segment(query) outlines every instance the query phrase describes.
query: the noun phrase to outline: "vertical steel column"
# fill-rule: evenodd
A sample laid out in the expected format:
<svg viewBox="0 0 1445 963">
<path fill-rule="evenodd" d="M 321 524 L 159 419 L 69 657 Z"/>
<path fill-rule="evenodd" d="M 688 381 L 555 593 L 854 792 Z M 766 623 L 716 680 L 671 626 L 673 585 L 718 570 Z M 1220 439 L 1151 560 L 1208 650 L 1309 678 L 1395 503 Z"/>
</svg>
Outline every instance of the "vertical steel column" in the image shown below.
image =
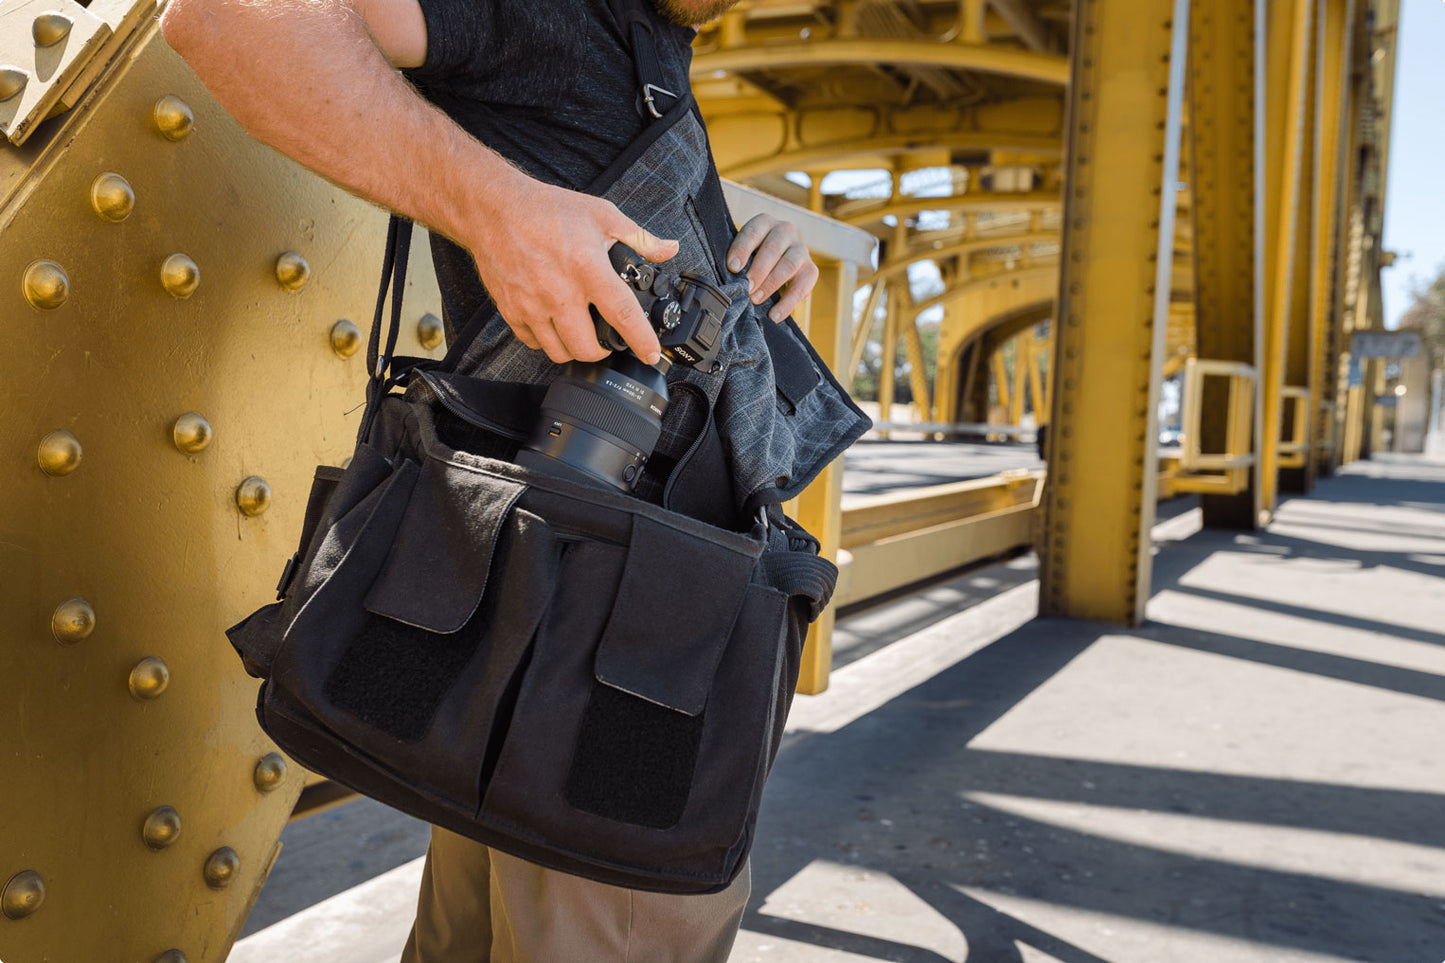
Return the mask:
<svg viewBox="0 0 1445 963">
<path fill-rule="evenodd" d="M 820 278 L 809 298 L 807 335 L 823 361 L 836 370 L 838 362 L 847 356 L 852 323 L 853 295 L 856 285 L 856 265 L 814 255 L 820 271 Z M 841 504 L 844 463 L 842 457 L 828 466 L 797 498 L 796 516 L 799 522 L 819 539 L 823 556 L 837 562 L 841 524 Z M 802 656 L 797 691 L 806 694 L 816 694 L 826 689 L 832 661 L 831 637 L 834 623 L 834 606 L 828 606 L 810 628 Z"/>
<path fill-rule="evenodd" d="M 1293 260 L 1289 283 L 1289 316 L 1286 323 L 1284 386 L 1289 389 L 1304 389 L 1311 392 L 1309 398 L 1293 397 L 1289 412 L 1281 408 L 1281 428 L 1299 423 L 1303 406 L 1304 437 L 1295 439 L 1308 445 L 1314 431 L 1311 417 L 1314 400 L 1317 396 L 1312 389 L 1317 373 L 1313 368 L 1316 336 L 1311 309 L 1316 277 L 1314 256 L 1318 207 L 1319 101 L 1320 48 L 1323 0 L 1310 0 L 1310 46 L 1306 53 L 1300 154 L 1297 178 L 1297 208 L 1294 221 Z M 1307 446 L 1304 452 L 1281 454 L 1278 482 L 1280 492 L 1307 494 L 1313 483 L 1312 460 Z"/>
<path fill-rule="evenodd" d="M 916 420 L 926 422 L 932 420 L 931 415 L 930 393 L 927 375 L 926 362 L 920 333 L 918 327 L 918 318 L 914 315 L 902 327 L 906 355 L 910 369 L 910 388 L 913 398 L 913 405 L 916 415 Z"/>
<path fill-rule="evenodd" d="M 1349 122 L 1351 111 L 1352 28 L 1355 18 L 1356 0 L 1327 0 L 1320 29 L 1320 66 L 1318 70 L 1318 131 L 1315 247 L 1312 253 L 1314 285 L 1310 313 L 1312 329 L 1316 332 L 1312 368 L 1313 429 L 1309 456 L 1311 468 L 1319 476 L 1332 472 L 1337 447 L 1335 410 L 1342 345 L 1340 322 L 1343 312 L 1344 243 L 1348 233 L 1346 225 L 1352 132 Z"/>
<path fill-rule="evenodd" d="M 1042 572 L 1041 613 L 1137 624 L 1142 619 L 1151 576 L 1150 541 L 1157 487 L 1157 404 L 1168 315 L 1190 0 L 1175 0 L 1171 9 L 1155 0 L 1076 0 L 1074 9 L 1069 144 L 1058 326 Z"/>
<path fill-rule="evenodd" d="M 1264 432 L 1261 442 L 1262 467 L 1261 498 L 1263 511 L 1273 512 L 1277 499 L 1283 399 L 1296 252 L 1296 226 L 1301 204 L 1300 177 L 1305 148 L 1304 134 L 1312 16 L 1315 0 L 1276 0 L 1268 5 L 1266 84 L 1265 146 L 1266 184 L 1265 268 L 1266 312 L 1264 365 L 1261 378 L 1264 406 Z"/>
<path fill-rule="evenodd" d="M 1192 6 L 1190 26 L 1190 136 L 1192 149 L 1196 327 L 1197 353 L 1200 359 L 1240 362 L 1261 369 L 1263 354 L 1263 317 L 1259 308 L 1260 280 L 1257 262 L 1261 240 L 1257 229 L 1260 187 L 1256 161 L 1263 78 L 1255 68 L 1263 38 L 1255 26 L 1259 0 L 1213 0 Z M 1249 487 L 1236 495 L 1201 495 L 1203 522 L 1206 527 L 1251 530 L 1258 526 L 1260 503 L 1259 427 L 1262 415 L 1261 392 L 1253 392 L 1255 462 Z M 1205 379 L 1205 406 L 1200 428 L 1202 451 L 1224 451 L 1228 446 L 1228 389 L 1221 379 Z"/>
<path fill-rule="evenodd" d="M 906 280 L 890 284 L 885 294 L 885 314 L 882 339 L 882 355 L 878 390 L 879 422 L 891 421 L 891 410 L 894 402 L 900 315 L 903 306 L 900 300 L 908 293 Z M 879 432 L 884 438 L 888 437 L 888 431 Z"/>
</svg>

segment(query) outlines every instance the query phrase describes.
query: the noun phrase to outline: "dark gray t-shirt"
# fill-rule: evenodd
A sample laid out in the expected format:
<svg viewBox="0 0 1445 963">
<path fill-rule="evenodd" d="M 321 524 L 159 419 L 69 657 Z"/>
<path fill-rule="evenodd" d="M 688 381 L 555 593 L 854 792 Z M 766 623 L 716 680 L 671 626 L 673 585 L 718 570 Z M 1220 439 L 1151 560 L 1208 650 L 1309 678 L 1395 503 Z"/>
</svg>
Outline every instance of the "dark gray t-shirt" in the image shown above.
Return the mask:
<svg viewBox="0 0 1445 963">
<path fill-rule="evenodd" d="M 540 181 L 577 190 L 586 189 L 645 127 L 632 55 L 605 0 L 420 0 L 429 38 L 426 64 L 405 72 L 422 93 L 474 137 Z M 491 307 L 469 256 L 454 244 L 433 238 L 433 251 L 449 334 L 462 326 L 477 310 Z M 656 47 L 668 90 L 686 93 L 694 31 L 656 18 Z M 664 109 L 673 102 L 663 97 L 659 105 Z"/>
</svg>

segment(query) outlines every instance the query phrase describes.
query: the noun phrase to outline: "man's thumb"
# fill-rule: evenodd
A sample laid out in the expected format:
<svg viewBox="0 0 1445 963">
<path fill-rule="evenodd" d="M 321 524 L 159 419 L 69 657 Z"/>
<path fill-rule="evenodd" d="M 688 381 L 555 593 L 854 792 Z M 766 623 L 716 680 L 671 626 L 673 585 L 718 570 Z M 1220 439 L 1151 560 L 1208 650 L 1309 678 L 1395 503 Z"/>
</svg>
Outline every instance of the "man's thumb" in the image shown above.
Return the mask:
<svg viewBox="0 0 1445 963">
<path fill-rule="evenodd" d="M 679 249 L 679 241 L 660 239 L 623 216 L 619 216 L 617 230 L 614 234 L 615 239 L 626 245 L 650 261 L 656 262 L 665 261 L 676 255 Z"/>
</svg>

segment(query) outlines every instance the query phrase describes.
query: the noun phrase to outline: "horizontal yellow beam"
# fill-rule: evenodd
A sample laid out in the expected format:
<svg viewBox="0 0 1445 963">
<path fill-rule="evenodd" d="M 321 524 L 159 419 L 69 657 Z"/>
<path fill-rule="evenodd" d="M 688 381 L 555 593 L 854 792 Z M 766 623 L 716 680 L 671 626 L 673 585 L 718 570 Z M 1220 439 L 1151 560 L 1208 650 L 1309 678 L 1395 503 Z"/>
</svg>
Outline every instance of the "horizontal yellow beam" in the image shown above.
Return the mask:
<svg viewBox="0 0 1445 963">
<path fill-rule="evenodd" d="M 844 509 L 840 547 L 853 550 L 872 542 L 972 516 L 1035 502 L 1043 479 L 1043 471 L 1018 471 L 977 479 L 907 490 L 859 499 Z"/>
<path fill-rule="evenodd" d="M 888 216 L 904 219 L 916 217 L 920 212 L 938 210 L 961 214 L 1026 212 L 1059 210 L 1061 203 L 1059 194 L 1051 192 L 1026 192 L 1014 193 L 992 192 L 970 192 L 965 194 L 943 197 L 905 197 L 872 206 L 862 210 L 851 210 L 834 214 L 846 223 L 861 226 L 879 221 Z"/>
<path fill-rule="evenodd" d="M 1055 157 L 1062 155 L 1062 140 L 1056 135 L 996 130 L 961 130 L 947 133 L 913 132 L 879 135 L 858 139 L 847 139 L 797 147 L 763 157 L 739 161 L 719 168 L 724 177 L 741 180 L 775 172 L 846 167 L 848 158 L 861 155 L 888 158 L 924 151 L 974 152 L 1000 150 L 1019 150 Z"/>
<path fill-rule="evenodd" d="M 894 64 L 986 73 L 1063 85 L 1067 84 L 1069 77 L 1068 58 L 1058 55 L 1037 53 L 984 44 L 952 43 L 927 40 L 868 38 L 757 44 L 734 48 L 721 48 L 694 56 L 690 76 L 694 81 L 708 78 L 720 71 L 732 72 L 769 71 L 801 67 Z"/>
<path fill-rule="evenodd" d="M 980 237 L 945 245 L 922 247 L 911 250 L 898 259 L 889 261 L 872 274 L 860 277 L 859 285 L 883 279 L 887 279 L 904 272 L 910 264 L 925 260 L 939 260 L 983 250 L 1020 245 L 1026 245 L 1059 241 L 1060 235 L 1056 232 L 1030 232 L 1032 233 Z"/>
<path fill-rule="evenodd" d="M 939 294 L 913 305 L 913 311 L 920 312 L 937 305 L 944 304 L 985 288 L 1001 280 L 1011 281 L 1040 278 L 1049 279 L 1058 277 L 1059 268 L 1056 256 L 1052 256 L 1041 266 L 1037 264 L 1027 267 L 1020 267 L 1010 271 L 999 272 L 956 283 Z"/>
</svg>

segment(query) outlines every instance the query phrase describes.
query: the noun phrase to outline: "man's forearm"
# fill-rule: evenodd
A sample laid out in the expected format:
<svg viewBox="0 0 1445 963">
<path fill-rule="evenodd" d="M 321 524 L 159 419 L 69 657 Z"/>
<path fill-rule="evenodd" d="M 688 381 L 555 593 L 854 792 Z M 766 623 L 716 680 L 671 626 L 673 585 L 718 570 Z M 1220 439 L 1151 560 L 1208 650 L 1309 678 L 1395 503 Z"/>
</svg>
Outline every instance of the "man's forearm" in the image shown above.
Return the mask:
<svg viewBox="0 0 1445 963">
<path fill-rule="evenodd" d="M 393 68 L 370 34 L 365 21 L 348 0 L 172 0 L 161 25 L 166 39 L 189 62 L 216 99 L 253 136 L 297 160 L 341 186 L 422 223 L 471 248 L 483 240 L 472 233 L 499 216 L 530 179 L 473 138 L 416 93 Z"/>
</svg>

